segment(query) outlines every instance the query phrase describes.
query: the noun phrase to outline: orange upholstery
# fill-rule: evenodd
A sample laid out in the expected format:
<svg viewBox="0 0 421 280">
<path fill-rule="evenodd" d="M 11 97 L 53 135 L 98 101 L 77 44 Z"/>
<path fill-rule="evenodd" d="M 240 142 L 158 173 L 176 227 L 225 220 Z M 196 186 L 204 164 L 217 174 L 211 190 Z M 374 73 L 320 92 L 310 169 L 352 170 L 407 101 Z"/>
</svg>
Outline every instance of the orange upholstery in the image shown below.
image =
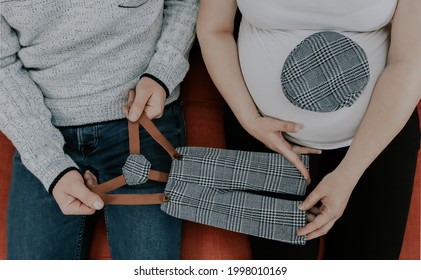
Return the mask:
<svg viewBox="0 0 421 280">
<path fill-rule="evenodd" d="M 400 259 L 409 260 L 417 259 L 417 260 L 421 259 L 420 237 L 421 233 L 420 224 L 421 219 L 420 214 L 421 182 L 421 149 L 418 154 L 417 169 L 415 177 L 414 185 L 411 202 L 409 215 L 407 223 L 405 235 L 400 257 Z M 418 111 L 420 118 L 420 126 L 421 124 L 421 101 L 418 105 Z"/>
<path fill-rule="evenodd" d="M 0 132 L 0 259 L 6 259 L 6 216 L 7 206 L 8 192 L 10 183 L 12 168 L 12 159 L 14 148 L 11 142 Z"/>
<path fill-rule="evenodd" d="M 223 125 L 223 110 L 224 102 L 210 80 L 202 60 L 197 43 L 192 50 L 190 59 L 191 63 L 191 68 L 182 86 L 184 110 L 185 113 L 188 145 L 195 146 L 224 147 L 225 143 Z M 244 235 L 231 232 L 190 222 L 185 222 L 182 243 L 182 259 L 251 259 L 251 254 L 247 239 Z M 420 152 L 416 177 L 405 238 L 401 254 L 401 259 L 420 259 L 420 191 L 421 185 L 420 178 L 421 154 Z M 14 148 L 5 136 L 0 133 L 0 259 L 5 259 L 6 243 L 6 219 L 7 197 L 10 182 L 11 168 L 11 161 Z M 97 221 L 89 254 L 89 259 L 110 259 L 105 226 L 102 212 L 97 212 Z M 418 107 L 421 114 L 421 102 Z"/>
</svg>

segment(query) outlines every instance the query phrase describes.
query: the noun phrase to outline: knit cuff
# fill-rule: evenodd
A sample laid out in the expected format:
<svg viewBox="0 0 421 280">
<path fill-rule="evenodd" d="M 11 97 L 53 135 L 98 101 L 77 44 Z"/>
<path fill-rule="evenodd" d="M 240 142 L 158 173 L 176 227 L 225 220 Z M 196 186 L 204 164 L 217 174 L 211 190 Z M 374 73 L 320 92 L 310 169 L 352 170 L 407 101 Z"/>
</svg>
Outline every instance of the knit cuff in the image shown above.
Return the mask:
<svg viewBox="0 0 421 280">
<path fill-rule="evenodd" d="M 148 73 L 143 73 L 145 74 L 141 75 L 140 80 L 143 77 L 147 77 L 155 81 L 156 82 L 164 89 L 166 93 L 166 97 L 168 97 L 170 94 L 169 88 L 167 86 L 164 82 L 155 76 Z"/>
<path fill-rule="evenodd" d="M 62 171 L 53 181 L 49 187 L 48 191 L 52 196 L 52 192 L 54 188 L 60 179 L 66 174 L 70 171 L 74 170 L 77 171 L 82 175 L 79 169 L 75 167 L 69 167 Z"/>
<path fill-rule="evenodd" d="M 189 68 L 189 63 L 186 57 L 185 57 L 176 49 L 169 46 L 165 46 L 160 52 L 155 54 L 151 60 L 148 67 L 145 71 L 148 75 L 152 76 L 161 81 L 165 84 L 168 89 L 169 94 L 171 94 L 177 86 L 181 83 L 185 76 Z"/>
</svg>

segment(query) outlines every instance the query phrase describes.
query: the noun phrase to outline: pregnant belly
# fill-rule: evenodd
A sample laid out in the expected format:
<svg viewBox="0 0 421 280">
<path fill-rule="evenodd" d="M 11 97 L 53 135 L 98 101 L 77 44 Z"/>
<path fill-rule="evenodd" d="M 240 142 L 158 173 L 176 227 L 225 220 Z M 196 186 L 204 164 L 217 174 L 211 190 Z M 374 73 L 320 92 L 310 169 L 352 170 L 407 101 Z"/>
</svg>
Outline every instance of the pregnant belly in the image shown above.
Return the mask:
<svg viewBox="0 0 421 280">
<path fill-rule="evenodd" d="M 384 67 L 386 50 L 383 45 L 385 40 L 380 45 L 382 53 L 372 53 L 371 48 L 360 44 L 346 36 L 333 32 L 298 31 L 294 32 L 272 32 L 255 29 L 250 25 L 242 23 L 238 42 L 240 62 L 244 78 L 250 93 L 255 103 L 262 115 L 298 123 L 302 128 L 298 133 L 290 134 L 285 134 L 285 138 L 300 145 L 323 149 L 333 149 L 349 145 L 367 108 L 376 81 L 381 71 Z"/>
</svg>

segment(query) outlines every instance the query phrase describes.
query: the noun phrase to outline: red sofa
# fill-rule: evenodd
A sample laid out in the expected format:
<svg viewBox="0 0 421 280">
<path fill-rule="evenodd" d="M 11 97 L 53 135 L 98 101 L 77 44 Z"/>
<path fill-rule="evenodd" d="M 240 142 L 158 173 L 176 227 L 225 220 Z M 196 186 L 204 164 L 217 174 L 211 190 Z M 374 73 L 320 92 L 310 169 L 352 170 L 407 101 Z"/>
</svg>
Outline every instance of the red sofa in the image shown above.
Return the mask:
<svg viewBox="0 0 421 280">
<path fill-rule="evenodd" d="M 224 110 L 224 102 L 211 81 L 202 60 L 199 48 L 197 44 L 193 47 L 190 58 L 191 68 L 182 86 L 184 110 L 187 128 L 187 144 L 193 146 L 224 147 L 225 145 L 223 122 Z M 190 222 L 184 222 L 182 249 L 182 259 L 250 259 L 251 255 L 247 238 L 243 235 Z M 421 152 L 418 157 L 418 166 L 407 227 L 400 259 L 420 260 L 420 193 L 421 183 L 420 179 L 421 171 Z M 14 149 L 11 143 L 4 135 L 0 133 L 0 259 L 6 259 L 6 218 L 7 198 L 10 181 L 12 156 Z M 88 258 L 102 260 L 111 259 L 108 247 L 105 226 L 102 212 L 97 212 L 97 222 Z M 418 107 L 421 114 L 421 102 Z M 321 251 L 320 258 L 324 257 Z"/>
</svg>

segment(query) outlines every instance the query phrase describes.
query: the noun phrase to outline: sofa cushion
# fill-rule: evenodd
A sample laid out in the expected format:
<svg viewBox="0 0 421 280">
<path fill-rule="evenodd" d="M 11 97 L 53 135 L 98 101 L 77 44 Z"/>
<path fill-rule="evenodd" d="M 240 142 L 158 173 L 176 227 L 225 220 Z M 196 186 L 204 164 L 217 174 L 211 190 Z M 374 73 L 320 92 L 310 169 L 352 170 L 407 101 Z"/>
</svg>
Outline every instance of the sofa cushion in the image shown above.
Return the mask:
<svg viewBox="0 0 421 280">
<path fill-rule="evenodd" d="M 12 144 L 6 137 L 4 134 L 0 132 L 0 155 L 1 153 L 0 162 L 0 259 L 6 259 L 6 222 L 7 202 L 11 176 L 12 159 L 14 151 L 14 148 Z"/>
</svg>

